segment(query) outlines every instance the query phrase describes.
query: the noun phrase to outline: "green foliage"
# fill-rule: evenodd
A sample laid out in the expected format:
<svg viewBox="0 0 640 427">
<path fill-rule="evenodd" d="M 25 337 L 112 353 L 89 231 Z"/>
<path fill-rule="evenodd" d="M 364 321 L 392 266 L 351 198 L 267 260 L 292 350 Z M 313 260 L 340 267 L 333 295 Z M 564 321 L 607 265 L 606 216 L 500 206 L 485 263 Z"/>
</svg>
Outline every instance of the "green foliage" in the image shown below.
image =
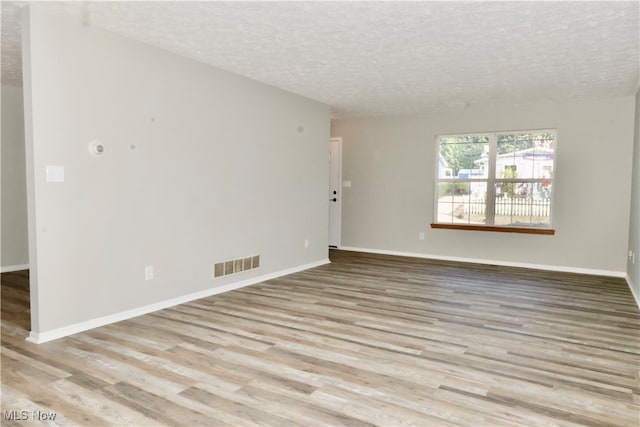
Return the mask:
<svg viewBox="0 0 640 427">
<path fill-rule="evenodd" d="M 503 194 L 505 194 L 512 199 L 515 193 L 515 188 L 516 184 L 512 182 L 506 182 L 501 185 Z M 506 166 L 504 172 L 504 178 L 509 179 L 517 178 L 517 172 L 514 166 Z"/>
<path fill-rule="evenodd" d="M 446 182 L 444 183 L 439 183 L 438 188 L 438 198 L 445 196 L 456 195 L 461 195 L 468 194 L 468 182 Z"/>
<path fill-rule="evenodd" d="M 527 134 L 499 134 L 497 137 L 497 155 L 511 153 L 535 147 L 549 147 L 552 143 L 554 139 L 554 135 L 550 133 L 531 133 Z"/>
<path fill-rule="evenodd" d="M 484 136 L 463 136 L 459 137 L 445 137 L 440 140 L 440 151 L 449 166 L 453 171 L 455 177 L 461 169 L 472 169 L 476 168 L 474 161 L 480 159 L 485 149 L 485 145 L 488 144 L 488 138 Z"/>
</svg>

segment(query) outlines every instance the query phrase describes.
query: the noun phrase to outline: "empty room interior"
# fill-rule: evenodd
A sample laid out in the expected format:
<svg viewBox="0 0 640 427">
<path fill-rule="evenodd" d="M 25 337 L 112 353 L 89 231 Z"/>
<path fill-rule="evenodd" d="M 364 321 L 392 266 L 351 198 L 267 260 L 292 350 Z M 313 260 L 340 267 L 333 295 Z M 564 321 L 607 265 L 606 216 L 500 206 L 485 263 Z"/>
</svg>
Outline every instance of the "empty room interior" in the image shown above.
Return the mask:
<svg viewBox="0 0 640 427">
<path fill-rule="evenodd" d="M 640 2 L 596 2 L 158 2 L 49 2 L 1 1 L 1 175 L 1 425 L 140 426 L 636 426 L 640 425 Z"/>
</svg>

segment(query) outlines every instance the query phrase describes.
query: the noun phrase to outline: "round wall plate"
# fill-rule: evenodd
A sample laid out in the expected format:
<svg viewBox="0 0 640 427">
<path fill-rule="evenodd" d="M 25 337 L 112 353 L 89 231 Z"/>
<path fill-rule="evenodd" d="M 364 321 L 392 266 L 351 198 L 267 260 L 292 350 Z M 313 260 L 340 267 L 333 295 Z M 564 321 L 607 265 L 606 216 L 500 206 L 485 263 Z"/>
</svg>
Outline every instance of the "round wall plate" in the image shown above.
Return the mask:
<svg viewBox="0 0 640 427">
<path fill-rule="evenodd" d="M 95 140 L 94 140 L 89 143 L 88 149 L 90 153 L 94 156 L 100 156 L 104 154 L 105 148 L 104 144 L 99 141 Z"/>
</svg>

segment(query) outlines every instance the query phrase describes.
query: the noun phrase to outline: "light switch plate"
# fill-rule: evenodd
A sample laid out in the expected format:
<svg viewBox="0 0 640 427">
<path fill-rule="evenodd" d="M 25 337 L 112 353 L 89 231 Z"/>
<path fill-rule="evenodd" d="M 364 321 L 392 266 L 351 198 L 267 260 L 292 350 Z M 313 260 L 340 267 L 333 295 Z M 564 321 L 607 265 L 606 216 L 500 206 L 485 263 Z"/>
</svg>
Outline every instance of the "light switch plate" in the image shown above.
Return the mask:
<svg viewBox="0 0 640 427">
<path fill-rule="evenodd" d="M 46 165 L 46 182 L 64 182 L 64 166 L 58 165 Z"/>
<path fill-rule="evenodd" d="M 343 182 L 343 187 L 345 188 L 349 188 L 353 185 L 351 185 L 351 181 L 350 180 L 346 180 L 344 181 Z"/>
</svg>

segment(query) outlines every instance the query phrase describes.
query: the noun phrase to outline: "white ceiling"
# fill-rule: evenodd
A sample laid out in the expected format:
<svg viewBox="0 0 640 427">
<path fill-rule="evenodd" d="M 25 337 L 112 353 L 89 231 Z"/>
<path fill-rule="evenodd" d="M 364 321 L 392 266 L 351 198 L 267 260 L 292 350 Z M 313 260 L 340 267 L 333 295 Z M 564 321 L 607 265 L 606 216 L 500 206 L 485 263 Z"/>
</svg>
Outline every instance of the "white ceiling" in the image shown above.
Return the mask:
<svg viewBox="0 0 640 427">
<path fill-rule="evenodd" d="M 499 103 L 516 104 L 568 98 L 577 99 L 634 95 L 640 84 L 640 14 L 638 1 L 604 2 L 152 2 L 58 2 L 48 5 L 88 20 L 91 24 L 307 97 L 329 104 L 335 117 L 435 112 L 468 106 Z M 2 79 L 4 83 L 19 84 L 21 76 L 19 6 L 26 2 L 2 2 Z"/>
</svg>

